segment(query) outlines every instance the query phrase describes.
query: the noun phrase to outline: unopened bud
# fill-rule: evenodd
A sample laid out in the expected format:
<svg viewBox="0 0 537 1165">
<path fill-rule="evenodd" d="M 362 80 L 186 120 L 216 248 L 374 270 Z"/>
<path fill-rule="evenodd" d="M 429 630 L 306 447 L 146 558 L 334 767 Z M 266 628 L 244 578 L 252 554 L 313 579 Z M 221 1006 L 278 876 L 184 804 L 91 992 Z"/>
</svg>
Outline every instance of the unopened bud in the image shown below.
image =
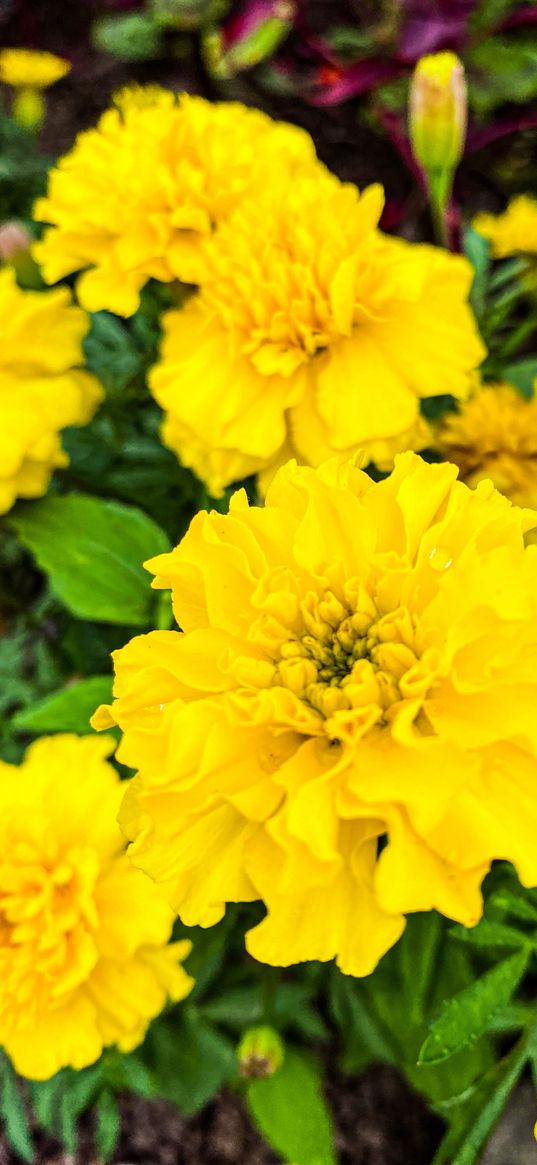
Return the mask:
<svg viewBox="0 0 537 1165">
<path fill-rule="evenodd" d="M 252 68 L 273 55 L 292 28 L 297 14 L 296 0 L 245 0 L 241 7 L 217 33 L 210 35 L 206 50 L 210 66 L 215 75 L 229 77 L 241 71 Z"/>
<path fill-rule="evenodd" d="M 6 263 L 13 262 L 19 256 L 28 252 L 30 246 L 32 241 L 31 237 L 25 226 L 14 220 L 3 223 L 0 227 L 0 263 Z"/>
<path fill-rule="evenodd" d="M 284 1045 L 278 1033 L 272 1028 L 268 1026 L 261 1026 L 248 1029 L 244 1035 L 237 1050 L 237 1057 L 241 1076 L 249 1078 L 255 1078 L 273 1075 L 282 1065 L 284 1058 Z"/>
<path fill-rule="evenodd" d="M 410 137 L 414 155 L 425 171 L 453 170 L 460 160 L 463 152 L 466 133 L 467 109 L 467 91 L 463 64 L 454 53 L 446 51 L 422 57 L 417 63 L 410 89 L 409 110 L 409 121 Z"/>
</svg>

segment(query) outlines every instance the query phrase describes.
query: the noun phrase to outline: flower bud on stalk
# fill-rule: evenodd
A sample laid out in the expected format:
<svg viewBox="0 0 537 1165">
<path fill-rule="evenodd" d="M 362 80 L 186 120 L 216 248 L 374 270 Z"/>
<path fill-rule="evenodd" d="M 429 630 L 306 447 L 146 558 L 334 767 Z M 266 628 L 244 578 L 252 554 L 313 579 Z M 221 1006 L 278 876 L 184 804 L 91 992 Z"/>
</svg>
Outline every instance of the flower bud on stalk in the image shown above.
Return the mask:
<svg viewBox="0 0 537 1165">
<path fill-rule="evenodd" d="M 207 37 L 205 47 L 210 70 L 217 76 L 229 77 L 260 64 L 274 53 L 293 27 L 297 12 L 296 0 L 248 0 L 233 17 L 220 29 Z"/>
<path fill-rule="evenodd" d="M 256 1078 L 272 1075 L 281 1067 L 284 1057 L 284 1045 L 278 1033 L 269 1026 L 250 1027 L 245 1033 L 238 1047 L 237 1052 L 240 1074 L 248 1078 Z"/>
<path fill-rule="evenodd" d="M 439 242 L 447 246 L 446 213 L 450 199 L 454 173 L 463 153 L 467 119 L 467 90 L 463 64 L 456 55 L 450 52 L 442 52 L 423 57 L 417 63 L 410 89 L 409 104 L 409 127 L 412 150 L 426 177 L 435 227 Z"/>
</svg>

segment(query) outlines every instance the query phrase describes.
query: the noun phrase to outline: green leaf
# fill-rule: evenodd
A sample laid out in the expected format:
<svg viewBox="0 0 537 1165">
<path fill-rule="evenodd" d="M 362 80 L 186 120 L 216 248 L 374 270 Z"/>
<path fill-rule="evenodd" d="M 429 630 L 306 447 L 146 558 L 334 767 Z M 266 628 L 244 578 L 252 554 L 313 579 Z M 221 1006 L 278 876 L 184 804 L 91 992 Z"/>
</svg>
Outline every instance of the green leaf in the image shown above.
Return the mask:
<svg viewBox="0 0 537 1165">
<path fill-rule="evenodd" d="M 491 1018 L 503 1009 L 510 1000 L 524 973 L 529 959 L 529 951 L 526 949 L 515 954 L 492 969 L 446 1002 L 437 1021 L 433 1025 L 420 1053 L 420 1064 L 438 1063 L 448 1058 L 459 1050 L 473 1043 L 486 1032 Z"/>
<path fill-rule="evenodd" d="M 247 1091 L 247 1102 L 254 1121 L 267 1141 L 287 1161 L 297 1165 L 335 1165 L 336 1161 L 331 1117 L 322 1093 L 322 1081 L 317 1064 L 313 1059 L 295 1051 L 288 1049 L 282 1066 L 274 1075 L 251 1081 Z"/>
<path fill-rule="evenodd" d="M 478 113 L 486 113 L 504 102 L 526 103 L 532 101 L 537 95 L 537 49 L 534 43 L 520 39 L 495 36 L 486 38 L 473 48 L 467 57 L 470 85 L 470 103 Z"/>
<path fill-rule="evenodd" d="M 125 392 L 129 385 L 142 371 L 142 360 L 141 355 L 134 346 L 128 330 L 117 318 L 106 312 L 98 312 L 91 317 L 91 329 L 83 344 L 88 369 L 97 375 L 109 393 L 118 395 Z"/>
<path fill-rule="evenodd" d="M 450 931 L 450 936 L 466 944 L 486 948 L 508 948 L 515 949 L 527 946 L 528 939 L 527 935 L 513 927 L 489 919 L 483 918 L 474 928 L 468 928 L 461 926 L 453 927 Z"/>
<path fill-rule="evenodd" d="M 485 309 L 485 300 L 488 275 L 491 263 L 490 256 L 490 247 L 488 241 L 471 227 L 466 227 L 463 236 L 463 246 L 464 252 L 474 268 L 474 277 L 470 294 L 470 303 L 477 317 L 481 317 Z"/>
<path fill-rule="evenodd" d="M 33 1162 L 34 1154 L 29 1125 L 16 1075 L 7 1058 L 0 1051 L 0 1113 L 7 1140 L 18 1155 L 26 1162 Z"/>
<path fill-rule="evenodd" d="M 43 733 L 66 732 L 85 734 L 90 732 L 89 719 L 101 703 L 111 703 L 113 678 L 109 676 L 93 676 L 76 683 L 62 691 L 54 693 L 15 714 L 11 723 L 16 730 L 38 734 Z"/>
<path fill-rule="evenodd" d="M 511 1093 L 523 1071 L 528 1057 L 528 1040 L 524 1037 L 505 1059 L 496 1064 L 481 1080 L 478 1088 L 472 1090 L 466 1103 L 461 1104 L 459 1113 L 453 1112 L 452 1124 L 433 1161 L 433 1165 L 475 1165 L 504 1108 Z"/>
<path fill-rule="evenodd" d="M 516 890 L 511 890 L 507 888 L 502 888 L 491 893 L 487 903 L 487 912 L 499 910 L 520 920 L 535 925 L 537 921 L 537 907 L 527 898 L 527 893 L 520 888 Z"/>
<path fill-rule="evenodd" d="M 184 1115 L 189 1116 L 197 1112 L 218 1092 L 222 1085 L 235 1077 L 238 1072 L 234 1046 L 230 1041 L 198 1014 L 193 1007 L 185 1006 L 174 1018 L 175 1022 L 171 1023 L 171 1018 L 153 1024 L 149 1031 L 144 1048 L 149 1065 L 152 1070 L 159 1096 L 174 1101 Z"/>
<path fill-rule="evenodd" d="M 80 1116 L 90 1104 L 101 1087 L 103 1063 L 103 1059 L 81 1071 L 64 1069 L 48 1080 L 30 1082 L 32 1107 L 39 1125 L 61 1140 L 68 1151 L 74 1153 L 76 1149 L 78 1120 Z"/>
<path fill-rule="evenodd" d="M 339 1030 L 343 1053 L 343 1065 L 345 1070 L 349 1072 L 361 1070 L 374 1060 L 394 1064 L 398 1061 L 397 1049 L 390 1032 L 363 995 L 362 985 L 349 977 L 345 976 L 334 967 L 331 971 L 328 998 L 330 1012 Z"/>
<path fill-rule="evenodd" d="M 534 383 L 537 378 L 537 358 L 533 357 L 515 362 L 505 367 L 503 371 L 503 375 L 504 379 L 513 384 L 525 397 L 530 398 L 533 396 L 534 388 Z"/>
<path fill-rule="evenodd" d="M 93 25 L 92 34 L 92 42 L 97 51 L 106 53 L 126 61 L 145 61 L 159 56 L 163 49 L 162 33 L 152 16 L 143 12 L 137 13 L 133 12 L 116 16 L 104 17 Z"/>
<path fill-rule="evenodd" d="M 136 508 L 79 494 L 64 496 L 48 496 L 43 501 L 19 507 L 8 517 L 21 541 L 34 555 L 39 565 L 48 575 L 52 591 L 73 614 L 83 619 L 139 626 L 149 625 L 154 598 L 142 563 L 148 558 L 171 549 L 166 534 L 145 514 Z"/>
<path fill-rule="evenodd" d="M 118 1142 L 120 1131 L 120 1119 L 117 1102 L 113 1093 L 109 1089 L 101 1091 L 95 1107 L 95 1115 L 96 1119 L 95 1134 L 96 1144 L 100 1159 L 107 1163 L 113 1153 Z"/>
</svg>

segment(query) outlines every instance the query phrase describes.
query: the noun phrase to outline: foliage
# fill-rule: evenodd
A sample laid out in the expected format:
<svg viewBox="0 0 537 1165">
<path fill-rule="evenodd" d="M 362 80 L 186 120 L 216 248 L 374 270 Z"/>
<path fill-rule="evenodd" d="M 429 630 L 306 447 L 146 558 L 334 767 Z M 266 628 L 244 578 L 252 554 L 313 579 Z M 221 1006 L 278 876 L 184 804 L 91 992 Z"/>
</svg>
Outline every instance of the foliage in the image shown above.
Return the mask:
<svg viewBox="0 0 537 1165">
<path fill-rule="evenodd" d="M 119 1133 L 119 1101 L 123 1093 L 170 1099 L 186 1116 L 199 1112 L 222 1087 L 241 1094 L 254 1123 L 282 1159 L 298 1165 L 334 1165 L 337 1150 L 322 1081 L 334 1058 L 346 1075 L 380 1062 L 399 1068 L 443 1121 L 444 1134 L 433 1165 L 475 1165 L 515 1086 L 526 1071 L 537 1077 L 537 1011 L 534 1000 L 537 942 L 537 891 L 521 887 L 510 865 L 498 861 L 485 882 L 485 917 L 471 930 L 453 925 L 436 913 L 410 915 L 403 937 L 367 979 L 352 979 L 333 967 L 314 963 L 280 971 L 257 964 L 244 953 L 244 935 L 262 916 L 258 904 L 231 907 L 224 919 L 209 930 L 175 923 L 174 938 L 193 940 L 185 967 L 197 982 L 186 1003 L 168 1008 L 152 1023 L 143 1046 L 127 1054 L 109 1047 L 97 1063 L 79 1072 L 66 1068 L 47 1082 L 28 1082 L 17 1078 L 6 1055 L 0 1053 L 0 1112 L 8 1141 L 20 1159 L 32 1162 L 36 1130 L 44 1130 L 74 1155 L 81 1115 L 92 1111 L 97 1155 L 105 1162 L 113 1156 Z M 0 520 L 0 759 L 17 764 L 27 744 L 42 735 L 64 732 L 86 735 L 95 707 L 112 699 L 112 653 L 142 631 L 172 626 L 168 592 L 152 591 L 142 562 L 178 543 L 197 511 L 214 508 L 226 513 L 231 489 L 215 502 L 203 484 L 160 441 L 161 412 L 147 390 L 147 375 L 159 352 L 163 313 L 184 294 L 152 281 L 143 290 L 140 308 L 129 321 L 107 312 L 94 313 L 84 345 L 86 366 L 105 386 L 105 403 L 89 424 L 62 434 L 69 464 L 57 471 L 45 498 L 20 502 Z M 153 62 L 170 55 L 185 56 L 195 37 L 219 95 L 234 95 L 239 71 L 245 92 L 299 94 L 311 105 L 353 100 L 364 124 L 394 128 L 385 113 L 401 114 L 409 72 L 404 29 L 340 21 L 303 46 L 303 25 L 267 34 L 264 25 L 230 23 L 229 5 L 201 0 L 149 0 L 139 11 L 101 16 L 92 30 L 95 49 L 125 62 Z M 537 376 L 537 298 L 527 257 L 520 254 L 497 263 L 466 215 L 461 245 L 475 272 L 470 302 L 488 353 L 481 371 L 486 382 L 506 379 L 529 399 Z M 509 26 L 515 5 L 510 0 L 466 5 L 462 51 L 469 71 L 471 112 L 476 125 L 493 128 L 507 105 L 525 105 L 537 98 L 537 55 L 527 25 Z M 15 216 L 37 233 L 30 219 L 33 200 L 44 192 L 48 159 L 5 111 L 0 114 L 0 223 Z M 282 1037 L 284 1061 L 272 1075 L 249 1081 L 241 1076 L 236 1050 L 245 1034 L 262 1024 Z M 455 406 L 454 397 L 443 395 L 429 400 L 422 411 L 429 421 Z M 223 69 L 220 37 L 236 47 Z M 523 181 L 512 169 L 505 192 Z M 440 22 L 447 36 L 448 4 Z M 251 478 L 245 483 L 252 498 L 257 488 Z M 26 280 L 36 280 L 36 271 L 26 266 Z"/>
</svg>

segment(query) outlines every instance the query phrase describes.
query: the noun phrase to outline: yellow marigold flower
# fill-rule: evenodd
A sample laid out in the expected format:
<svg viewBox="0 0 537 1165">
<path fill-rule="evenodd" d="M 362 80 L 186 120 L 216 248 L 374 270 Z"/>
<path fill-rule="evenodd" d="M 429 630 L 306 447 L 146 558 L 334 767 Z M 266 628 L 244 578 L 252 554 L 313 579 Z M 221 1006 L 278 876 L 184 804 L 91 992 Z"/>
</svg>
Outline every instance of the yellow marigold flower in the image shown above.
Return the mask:
<svg viewBox="0 0 537 1165">
<path fill-rule="evenodd" d="M 427 464 L 412 452 L 398 456 L 393 474 L 378 484 L 350 463 L 335 459 L 316 470 L 290 463 L 274 478 L 264 508 L 249 507 L 243 490 L 233 496 L 229 515 L 198 513 L 180 546 L 148 564 L 158 588 L 171 587 L 176 619 L 184 631 L 159 631 L 135 638 L 116 655 L 116 703 L 96 715 L 98 727 L 117 722 L 125 732 L 119 756 L 139 772 L 129 786 L 119 815 L 134 863 L 156 880 L 187 924 L 211 925 L 222 916 L 226 902 L 263 900 L 268 914 L 247 937 L 248 950 L 259 960 L 276 965 L 335 958 L 344 973 L 366 976 L 403 931 L 405 913 L 435 909 L 470 927 L 482 913 L 481 880 L 495 857 L 513 861 L 525 885 L 537 884 L 535 781 L 537 777 L 537 546 L 524 547 L 523 532 L 537 523 L 537 514 L 515 508 L 486 481 L 473 491 L 459 481 L 453 464 Z"/>
<path fill-rule="evenodd" d="M 63 735 L 41 739 L 30 747 L 20 768 L 0 761 L 0 1042 L 21 1074 L 33 1079 L 46 1079 L 65 1066 L 81 1069 L 97 1059 L 106 1045 L 115 1044 L 128 1051 L 141 1041 L 150 1020 L 161 1011 L 167 999 L 179 1000 L 187 994 L 192 984 L 179 962 L 190 950 L 189 942 L 166 946 L 174 916 L 150 880 L 134 868 L 124 853 L 124 842 L 115 820 L 123 788 L 117 773 L 105 759 L 113 747 L 109 739 Z"/>
<path fill-rule="evenodd" d="M 384 236 L 376 229 L 383 202 L 382 188 L 373 185 L 360 195 L 357 189 L 320 170 L 301 174 L 287 189 L 269 192 L 264 202 L 248 201 L 222 226 L 206 249 L 207 270 L 201 290 L 183 309 L 166 314 L 161 358 L 150 376 L 150 389 L 166 413 L 162 440 L 218 494 L 230 482 L 293 456 L 315 466 L 336 453 L 359 449 L 374 454 L 371 443 L 401 440 L 418 422 L 419 398 L 444 393 L 466 396 L 472 371 L 485 355 L 467 299 L 473 273 L 467 261 L 430 246 L 415 245 Z"/>
<path fill-rule="evenodd" d="M 523 194 L 514 198 L 503 213 L 498 215 L 483 213 L 476 216 L 473 222 L 473 228 L 490 242 L 493 256 L 498 259 L 509 257 L 518 254 L 537 254 L 537 199 Z"/>
<path fill-rule="evenodd" d="M 51 53 L 43 51 L 36 51 L 20 48 L 7 48 L 0 51 L 0 82 L 14 88 L 47 89 L 67 74 L 71 68 L 69 62 Z"/>
<path fill-rule="evenodd" d="M 85 313 L 73 304 L 70 291 L 65 288 L 43 292 L 21 290 L 17 285 L 13 271 L 6 268 L 0 271 L 0 316 L 2 320 L 2 342 L 0 348 L 0 514 L 9 509 L 17 497 L 36 497 L 45 493 L 53 468 L 67 464 L 68 459 L 61 446 L 60 430 L 68 426 L 87 424 L 103 396 L 102 388 L 94 376 L 78 367 L 83 361 L 82 340 L 90 325 Z"/>
<path fill-rule="evenodd" d="M 495 385 L 482 385 L 456 412 L 444 414 L 436 426 L 432 443 L 444 457 L 458 464 L 461 478 L 472 487 L 485 478 L 490 478 L 496 487 L 514 503 L 522 506 L 537 507 L 537 399 L 526 400 L 512 385 L 503 383 Z"/>
<path fill-rule="evenodd" d="M 259 111 L 234 103 L 213 104 L 199 97 L 175 94 L 152 87 L 147 94 L 139 88 L 121 93 L 115 107 L 105 113 L 96 127 L 80 135 L 73 149 L 51 173 L 48 196 L 36 203 L 35 218 L 53 225 L 33 251 L 47 281 L 52 283 L 71 272 L 84 271 L 76 284 L 80 303 L 90 311 L 107 309 L 129 317 L 138 307 L 140 291 L 150 277 L 165 282 L 177 279 L 196 284 L 204 271 L 200 243 L 231 212 L 246 193 L 276 182 L 302 164 L 317 165 L 312 141 L 302 129 L 275 122 Z"/>
</svg>

